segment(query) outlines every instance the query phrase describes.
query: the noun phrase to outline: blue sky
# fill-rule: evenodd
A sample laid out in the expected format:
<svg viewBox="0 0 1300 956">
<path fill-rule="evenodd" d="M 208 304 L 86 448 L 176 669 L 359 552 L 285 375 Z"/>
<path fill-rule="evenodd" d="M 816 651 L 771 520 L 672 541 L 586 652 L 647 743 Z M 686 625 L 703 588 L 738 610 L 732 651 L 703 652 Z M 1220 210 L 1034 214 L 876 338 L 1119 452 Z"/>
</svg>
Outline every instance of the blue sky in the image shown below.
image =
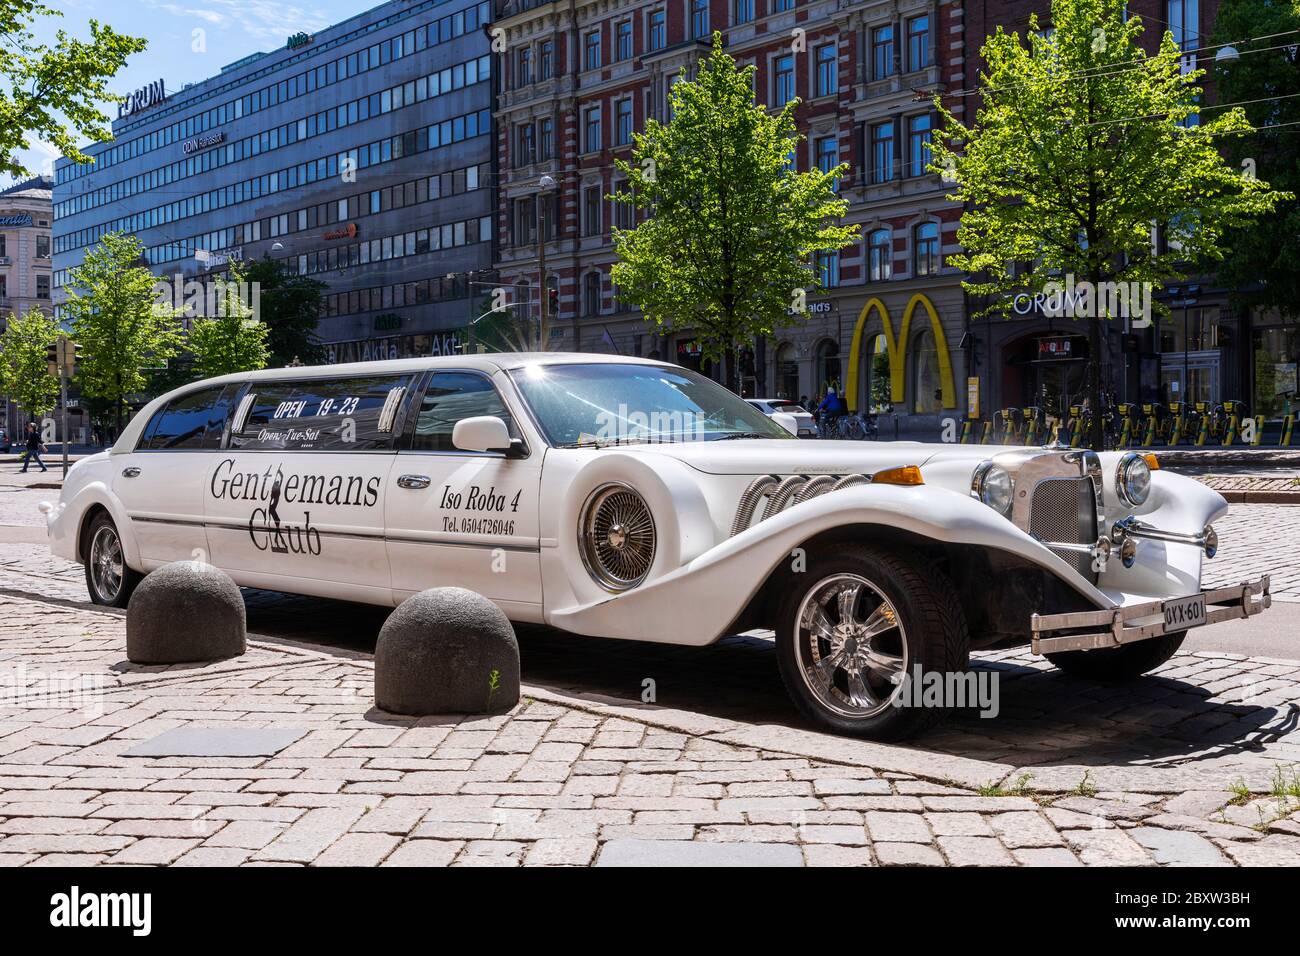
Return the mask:
<svg viewBox="0 0 1300 956">
<path fill-rule="evenodd" d="M 39 39 L 50 42 L 59 27 L 80 38 L 89 37 L 87 20 L 93 18 L 119 31 L 147 39 L 148 48 L 132 57 L 110 86 L 117 92 L 126 93 L 162 78 L 170 94 L 186 85 L 217 74 L 223 66 L 255 52 L 272 50 L 282 45 L 288 36 L 301 31 L 314 32 L 379 4 L 378 0 L 195 0 L 44 0 L 45 4 L 64 13 L 61 18 L 44 18 L 36 25 Z M 48 171 L 56 154 L 48 147 L 22 152 L 23 163 L 36 172 Z M 116 116 L 116 105 L 104 108 L 108 116 Z"/>
</svg>

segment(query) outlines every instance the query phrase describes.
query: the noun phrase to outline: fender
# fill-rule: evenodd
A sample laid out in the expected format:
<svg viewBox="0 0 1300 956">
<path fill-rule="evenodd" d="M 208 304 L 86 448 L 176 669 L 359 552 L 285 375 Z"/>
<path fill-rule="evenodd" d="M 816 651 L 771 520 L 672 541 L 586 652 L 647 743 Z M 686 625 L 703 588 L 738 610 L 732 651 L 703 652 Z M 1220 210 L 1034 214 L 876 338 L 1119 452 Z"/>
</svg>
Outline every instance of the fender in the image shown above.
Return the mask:
<svg viewBox="0 0 1300 956">
<path fill-rule="evenodd" d="M 547 623 L 574 633 L 701 646 L 715 642 L 757 592 L 772 570 L 803 542 L 820 533 L 846 524 L 877 524 L 905 530 L 933 540 L 1007 550 L 1039 566 L 1067 584 L 1098 608 L 1111 608 L 1117 604 L 1048 549 L 1000 515 L 967 495 L 932 486 L 875 485 L 841 489 L 795 506 L 715 546 L 679 568 L 632 591 L 548 613 Z"/>
<path fill-rule="evenodd" d="M 117 527 L 126 564 L 136 570 L 143 570 L 143 563 L 132 524 L 125 508 L 106 483 L 100 480 L 90 480 L 76 490 L 70 500 L 63 501 L 46 517 L 51 551 L 59 557 L 84 563 L 84 555 L 78 555 L 78 538 L 87 512 L 95 505 L 100 505 L 107 509 Z"/>
</svg>

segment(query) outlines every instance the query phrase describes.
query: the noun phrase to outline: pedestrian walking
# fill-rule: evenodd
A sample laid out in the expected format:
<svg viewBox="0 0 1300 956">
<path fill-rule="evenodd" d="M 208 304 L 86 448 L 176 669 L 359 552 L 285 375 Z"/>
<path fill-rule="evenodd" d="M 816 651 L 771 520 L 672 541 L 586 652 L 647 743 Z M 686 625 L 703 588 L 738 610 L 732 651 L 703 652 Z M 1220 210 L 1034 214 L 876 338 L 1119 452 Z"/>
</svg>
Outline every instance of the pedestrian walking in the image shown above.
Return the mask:
<svg viewBox="0 0 1300 956">
<path fill-rule="evenodd" d="M 40 435 L 35 424 L 29 422 L 27 426 L 26 447 L 21 473 L 26 473 L 30 462 L 34 459 L 44 473 L 49 470 L 41 460 L 40 455 L 47 450 L 42 443 Z"/>
</svg>

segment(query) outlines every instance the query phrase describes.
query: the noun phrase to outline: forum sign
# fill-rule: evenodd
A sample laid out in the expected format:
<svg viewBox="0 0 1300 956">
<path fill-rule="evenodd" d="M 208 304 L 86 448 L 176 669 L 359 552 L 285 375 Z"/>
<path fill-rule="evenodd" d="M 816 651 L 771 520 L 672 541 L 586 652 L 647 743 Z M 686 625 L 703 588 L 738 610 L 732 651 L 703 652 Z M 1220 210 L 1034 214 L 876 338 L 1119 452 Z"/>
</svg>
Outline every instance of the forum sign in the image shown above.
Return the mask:
<svg viewBox="0 0 1300 956">
<path fill-rule="evenodd" d="M 118 104 L 118 119 L 132 115 L 143 110 L 160 104 L 165 101 L 167 97 L 163 80 L 159 79 L 127 95 L 124 101 Z"/>
</svg>

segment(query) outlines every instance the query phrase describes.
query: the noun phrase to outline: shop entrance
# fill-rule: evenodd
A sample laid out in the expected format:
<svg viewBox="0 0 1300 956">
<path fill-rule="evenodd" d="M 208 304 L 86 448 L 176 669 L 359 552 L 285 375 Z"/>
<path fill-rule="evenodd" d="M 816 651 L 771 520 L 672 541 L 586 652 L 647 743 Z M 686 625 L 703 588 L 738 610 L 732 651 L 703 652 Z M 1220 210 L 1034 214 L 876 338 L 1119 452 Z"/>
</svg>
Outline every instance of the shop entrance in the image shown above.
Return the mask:
<svg viewBox="0 0 1300 956">
<path fill-rule="evenodd" d="M 1081 404 L 1086 393 L 1086 370 L 1088 362 L 1088 343 L 1085 336 L 1038 333 L 1024 336 L 1003 347 L 1003 376 L 1001 397 L 1004 407 L 1041 407 L 1046 417 L 1064 419 L 1071 404 Z"/>
</svg>

